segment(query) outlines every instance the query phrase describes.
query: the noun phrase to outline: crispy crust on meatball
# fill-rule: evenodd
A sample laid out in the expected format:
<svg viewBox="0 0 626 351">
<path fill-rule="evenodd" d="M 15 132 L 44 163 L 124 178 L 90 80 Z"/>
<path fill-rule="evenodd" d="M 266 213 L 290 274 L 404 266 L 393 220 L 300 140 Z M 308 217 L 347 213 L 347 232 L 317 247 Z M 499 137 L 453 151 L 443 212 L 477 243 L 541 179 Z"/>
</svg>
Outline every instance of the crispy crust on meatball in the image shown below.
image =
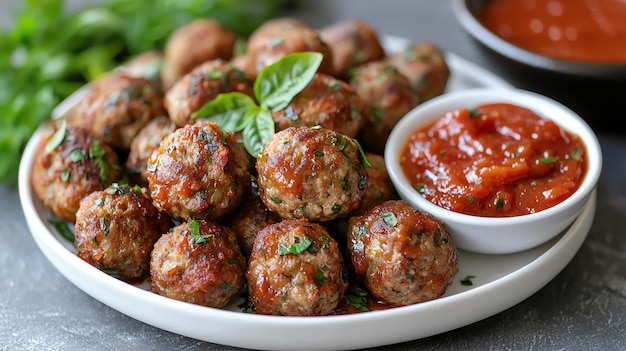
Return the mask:
<svg viewBox="0 0 626 351">
<path fill-rule="evenodd" d="M 203 62 L 218 59 L 230 60 L 233 54 L 234 45 L 237 40 L 237 35 L 232 31 L 215 20 L 201 18 L 203 19 L 196 19 L 191 22 L 176 29 L 168 38 L 164 51 L 164 60 L 161 72 L 161 79 L 165 88 L 168 89 L 174 85 L 177 80 Z"/>
<path fill-rule="evenodd" d="M 450 70 L 443 53 L 437 46 L 430 42 L 425 42 L 419 44 L 413 45 L 398 53 L 391 56 L 387 59 L 388 63 L 398 68 L 401 73 L 406 76 L 418 95 L 421 103 L 443 93 L 447 84 L 450 74 Z"/>
<path fill-rule="evenodd" d="M 100 78 L 92 84 L 87 93 L 72 110 L 68 118 L 69 125 L 86 129 L 92 134 L 116 149 L 128 150 L 132 140 L 141 129 L 153 118 L 166 114 L 163 104 L 163 94 L 157 82 L 139 77 L 133 77 L 122 71 L 113 71 Z"/>
<path fill-rule="evenodd" d="M 362 125 L 366 111 L 365 103 L 361 99 L 352 89 L 349 84 L 326 74 L 317 73 L 305 88 L 293 98 L 291 102 L 283 109 L 272 113 L 278 130 L 282 130 L 289 127 L 312 126 L 318 125 L 338 132 L 350 137 L 356 137 Z"/>
<path fill-rule="evenodd" d="M 428 213 L 413 209 L 405 200 L 390 200 L 379 205 L 364 214 L 350 218 L 348 234 L 348 255 L 357 278 L 365 285 L 369 292 L 386 303 L 399 306 L 414 304 L 439 298 L 451 284 L 458 270 L 458 252 L 442 222 Z"/>
<path fill-rule="evenodd" d="M 219 219 L 234 210 L 240 203 L 243 193 L 243 184 L 250 182 L 248 170 L 250 159 L 242 145 L 236 142 L 234 134 L 223 132 L 214 122 L 200 122 L 195 124 L 190 124 L 178 129 L 163 139 L 148 161 L 146 173 L 152 198 L 156 207 L 165 211 L 175 219 Z"/>
<path fill-rule="evenodd" d="M 301 52 L 318 52 L 323 54 L 323 59 L 318 72 L 335 76 L 332 56 L 332 52 L 327 44 L 322 41 L 317 31 L 303 22 L 289 18 L 278 18 L 266 22 L 257 28 L 250 36 L 247 43 L 247 52 L 254 58 L 256 70 L 259 71 L 265 67 L 277 61 L 284 56 L 289 54 Z"/>
<path fill-rule="evenodd" d="M 150 268 L 150 287 L 152 292 L 177 300 L 210 307 L 223 308 L 243 286 L 245 282 L 246 261 L 239 249 L 234 233 L 229 229 L 213 222 L 201 220 L 193 220 L 174 227 L 172 231 L 163 235 L 155 244 L 151 255 Z"/>
<path fill-rule="evenodd" d="M 257 158 L 256 167 L 261 198 L 267 207 L 284 218 L 307 218 L 314 221 L 327 221 L 346 215 L 359 206 L 367 185 L 367 176 L 357 144 L 352 138 L 324 128 L 301 127 L 286 129 L 275 134 L 265 146 Z"/>
<path fill-rule="evenodd" d="M 130 150 L 126 162 L 126 169 L 131 179 L 137 184 L 144 185 L 148 185 L 146 174 L 147 161 L 155 150 L 159 147 L 161 141 L 167 136 L 175 131 L 178 127 L 166 116 L 159 116 L 148 123 L 135 137 L 131 143 Z"/>
<path fill-rule="evenodd" d="M 323 226 L 304 219 L 287 220 L 265 227 L 256 238 L 246 274 L 248 286 L 249 298 L 257 313 L 264 314 L 298 316 L 326 315 L 332 312 L 341 300 L 348 286 L 346 271 L 342 255 L 335 241 Z"/>
<path fill-rule="evenodd" d="M 382 154 L 389 134 L 398 121 L 408 112 L 419 104 L 418 96 L 407 78 L 403 75 L 393 66 L 384 62 L 378 61 L 361 65 L 353 70 L 350 84 L 360 97 L 369 105 L 370 111 L 358 138 L 366 151 Z"/>
<path fill-rule="evenodd" d="M 92 136 L 88 131 L 78 128 L 67 127 L 62 140 L 54 149 L 48 152 L 45 147 L 53 136 L 53 130 L 43 136 L 35 152 L 31 182 L 35 192 L 42 202 L 43 206 L 52 212 L 55 216 L 67 221 L 75 221 L 75 216 L 81 200 L 92 192 L 103 189 L 122 176 L 122 172 L 117 155 L 111 147 L 99 139 Z"/>
<path fill-rule="evenodd" d="M 152 204 L 149 198 L 142 189 L 132 189 L 127 185 L 119 185 L 115 183 L 105 190 L 93 192 L 82 200 L 76 214 L 75 233 L 75 242 L 80 258 L 97 268 L 125 280 L 144 277 L 149 273 L 150 254 L 154 244 L 173 224 L 168 215 L 158 211 Z"/>
<path fill-rule="evenodd" d="M 235 92 L 240 92 L 252 97 L 254 96 L 251 79 L 242 71 L 236 68 L 226 61 L 217 58 L 216 60 L 208 61 L 196 67 L 190 72 L 186 74 L 169 89 L 166 93 L 164 103 L 171 120 L 179 126 L 195 122 L 191 115 L 199 109 L 206 103 L 216 98 L 220 93 Z"/>
<path fill-rule="evenodd" d="M 328 44 L 333 54 L 333 62 L 335 73 L 338 77 L 347 78 L 350 69 L 364 63 L 382 60 L 386 54 L 373 27 L 362 21 L 358 20 L 342 21 L 320 29 L 320 35 L 323 41 Z"/>
</svg>

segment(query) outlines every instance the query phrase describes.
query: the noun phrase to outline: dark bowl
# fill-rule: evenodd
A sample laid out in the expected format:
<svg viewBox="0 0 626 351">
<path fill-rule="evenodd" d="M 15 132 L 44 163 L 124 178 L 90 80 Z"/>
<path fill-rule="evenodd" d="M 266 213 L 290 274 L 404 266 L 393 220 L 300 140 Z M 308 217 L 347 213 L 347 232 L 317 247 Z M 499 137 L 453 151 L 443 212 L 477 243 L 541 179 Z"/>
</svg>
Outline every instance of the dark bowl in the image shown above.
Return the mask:
<svg viewBox="0 0 626 351">
<path fill-rule="evenodd" d="M 531 52 L 514 45 L 504 40 L 493 33 L 486 28 L 477 20 L 476 15 L 481 7 L 489 0 L 453 0 L 453 7 L 455 15 L 466 31 L 482 44 L 500 55 L 528 66 L 552 72 L 575 76 L 616 80 L 626 80 L 626 63 L 585 63 L 552 58 Z"/>
</svg>

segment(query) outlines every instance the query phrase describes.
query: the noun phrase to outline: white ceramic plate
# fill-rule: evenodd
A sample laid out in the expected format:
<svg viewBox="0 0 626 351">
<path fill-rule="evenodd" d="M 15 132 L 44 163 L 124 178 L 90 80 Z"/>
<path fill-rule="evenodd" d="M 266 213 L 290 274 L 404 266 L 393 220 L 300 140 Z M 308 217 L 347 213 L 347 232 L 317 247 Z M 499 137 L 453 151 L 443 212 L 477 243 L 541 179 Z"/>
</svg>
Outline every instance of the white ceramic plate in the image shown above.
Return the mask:
<svg viewBox="0 0 626 351">
<path fill-rule="evenodd" d="M 347 315 L 311 317 L 268 316 L 243 313 L 236 305 L 242 301 L 234 301 L 225 309 L 208 308 L 170 299 L 150 292 L 146 285 L 134 286 L 107 275 L 78 258 L 73 244 L 62 238 L 47 220 L 51 217 L 38 200 L 29 182 L 35 147 L 44 132 L 41 127 L 33 136 L 25 149 L 19 169 L 19 187 L 20 199 L 27 223 L 34 239 L 49 261 L 70 281 L 90 296 L 130 317 L 171 332 L 209 342 L 245 348 L 271 350 L 344 350 L 380 346 L 422 338 L 452 330 L 486 318 L 502 311 L 529 297 L 555 277 L 567 264 L 579 249 L 589 230 L 595 213 L 595 192 L 579 217 L 569 229 L 548 243 L 521 253 L 509 255 L 482 255 L 461 251 L 459 259 L 459 271 L 452 285 L 443 297 L 436 300 L 405 307 Z M 508 84 L 485 70 L 457 56 L 448 53 L 447 58 L 452 71 L 448 91 L 480 86 L 498 86 L 506 88 Z M 388 44 L 390 48 L 407 43 L 400 39 L 390 38 Z M 468 275 L 474 276 L 472 286 L 464 286 L 459 282 Z"/>
</svg>

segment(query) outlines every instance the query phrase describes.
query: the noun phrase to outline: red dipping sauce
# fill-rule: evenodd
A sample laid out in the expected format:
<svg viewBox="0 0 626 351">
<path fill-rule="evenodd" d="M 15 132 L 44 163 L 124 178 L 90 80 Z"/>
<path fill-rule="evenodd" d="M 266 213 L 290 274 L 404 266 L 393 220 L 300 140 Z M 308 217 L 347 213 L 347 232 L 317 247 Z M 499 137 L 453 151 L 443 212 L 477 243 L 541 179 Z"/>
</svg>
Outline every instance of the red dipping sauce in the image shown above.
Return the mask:
<svg viewBox="0 0 626 351">
<path fill-rule="evenodd" d="M 563 201 L 575 192 L 582 182 L 586 168 L 584 144 L 579 137 L 564 130 L 551 120 L 545 119 L 528 109 L 510 104 L 485 104 L 472 110 L 462 109 L 449 112 L 427 127 L 412 133 L 400 155 L 402 169 L 414 188 L 430 201 L 441 207 L 460 213 L 488 217 L 504 217 L 524 215 L 541 211 Z"/>
<path fill-rule="evenodd" d="M 494 34 L 515 45 L 533 52 L 559 59 L 588 62 L 621 63 L 626 62 L 626 1 L 620 0 L 492 0 L 486 2 L 477 16 L 478 20 Z"/>
</svg>

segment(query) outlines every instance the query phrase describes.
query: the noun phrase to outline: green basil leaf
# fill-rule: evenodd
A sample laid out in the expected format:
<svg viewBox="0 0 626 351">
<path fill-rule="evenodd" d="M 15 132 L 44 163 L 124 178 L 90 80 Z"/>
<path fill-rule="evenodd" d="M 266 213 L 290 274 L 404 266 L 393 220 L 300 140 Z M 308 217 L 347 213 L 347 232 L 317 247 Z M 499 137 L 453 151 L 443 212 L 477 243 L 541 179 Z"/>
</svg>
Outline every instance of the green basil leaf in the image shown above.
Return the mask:
<svg viewBox="0 0 626 351">
<path fill-rule="evenodd" d="M 257 99 L 261 104 L 269 107 L 273 112 L 285 108 L 293 98 L 295 96 L 307 86 L 317 71 L 322 61 L 323 57 L 322 53 L 312 52 L 303 52 L 286 55 L 276 62 L 262 69 L 257 78 L 254 84 L 254 92 Z"/>
<path fill-rule="evenodd" d="M 193 119 L 202 118 L 214 122 L 223 130 L 229 132 L 237 132 L 243 130 L 249 122 L 251 114 L 256 114 L 258 108 L 252 98 L 240 92 L 231 92 L 227 93 L 219 94 L 216 98 L 206 103 L 198 110 L 191 115 Z"/>
<path fill-rule="evenodd" d="M 258 111 L 254 118 L 250 118 L 250 121 L 243 130 L 242 134 L 244 145 L 249 154 L 256 158 L 263 148 L 264 146 L 271 138 L 275 133 L 275 126 L 274 121 L 270 112 L 267 108 L 261 107 Z"/>
<path fill-rule="evenodd" d="M 50 153 L 58 146 L 62 143 L 65 138 L 66 131 L 67 127 L 67 123 L 66 120 L 63 120 L 61 125 L 59 128 L 53 135 L 49 140 L 46 145 L 45 148 L 46 153 Z"/>
</svg>

